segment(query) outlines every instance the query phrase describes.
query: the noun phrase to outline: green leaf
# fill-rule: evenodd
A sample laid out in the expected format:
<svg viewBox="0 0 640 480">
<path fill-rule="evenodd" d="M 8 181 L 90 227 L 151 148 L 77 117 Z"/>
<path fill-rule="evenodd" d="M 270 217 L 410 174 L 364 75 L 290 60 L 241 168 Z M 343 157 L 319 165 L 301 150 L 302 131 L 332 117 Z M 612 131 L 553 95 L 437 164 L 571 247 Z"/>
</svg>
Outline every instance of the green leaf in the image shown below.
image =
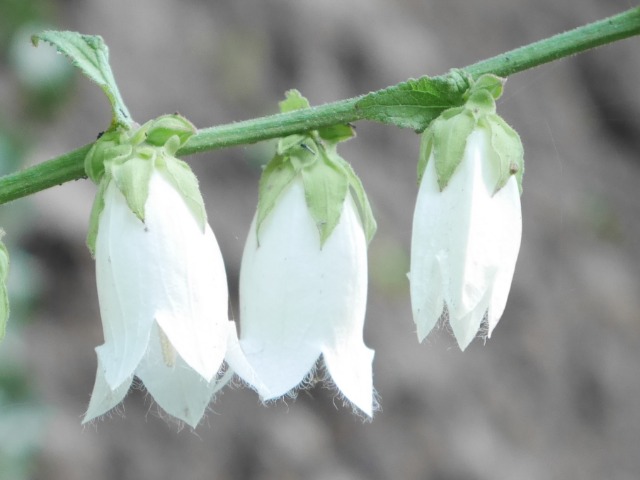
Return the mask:
<svg viewBox="0 0 640 480">
<path fill-rule="evenodd" d="M 264 221 L 275 206 L 279 197 L 296 177 L 298 173 L 286 156 L 277 155 L 266 165 L 259 182 L 259 198 L 256 225 L 256 233 L 259 241 L 260 230 Z"/>
<path fill-rule="evenodd" d="M 301 171 L 304 186 L 306 203 L 310 213 L 318 229 L 320 237 L 320 249 L 322 247 L 333 231 L 340 220 L 349 186 L 346 174 L 342 167 L 323 156 L 322 160 L 314 163 Z"/>
<path fill-rule="evenodd" d="M 5 245 L 0 241 L 0 341 L 4 338 L 6 331 L 6 327 L 10 311 L 9 301 L 7 287 L 7 283 L 9 267 L 9 255 Z M 0 240 L 5 232 L 0 230 Z"/>
<path fill-rule="evenodd" d="M 121 97 L 108 61 L 108 49 L 103 40 L 100 36 L 91 36 L 69 31 L 45 31 L 32 37 L 32 41 L 36 47 L 40 39 L 52 45 L 71 60 L 72 64 L 79 69 L 89 78 L 100 86 L 106 95 L 111 105 L 112 111 L 112 128 L 119 126 L 129 129 L 133 121 Z"/>
<path fill-rule="evenodd" d="M 433 154 L 435 162 L 435 167 L 440 189 L 444 190 L 463 157 L 468 137 L 476 125 L 476 120 L 471 110 L 464 108 L 460 109 L 456 108 L 446 112 L 432 124 L 433 134 Z"/>
<path fill-rule="evenodd" d="M 464 94 L 466 90 L 462 89 L 458 82 L 446 77 L 422 77 L 418 79 L 412 79 L 389 88 L 366 95 L 356 103 L 356 108 L 362 112 L 364 118 L 405 128 L 411 128 L 418 132 L 422 131 L 445 110 L 464 103 Z"/>
</svg>

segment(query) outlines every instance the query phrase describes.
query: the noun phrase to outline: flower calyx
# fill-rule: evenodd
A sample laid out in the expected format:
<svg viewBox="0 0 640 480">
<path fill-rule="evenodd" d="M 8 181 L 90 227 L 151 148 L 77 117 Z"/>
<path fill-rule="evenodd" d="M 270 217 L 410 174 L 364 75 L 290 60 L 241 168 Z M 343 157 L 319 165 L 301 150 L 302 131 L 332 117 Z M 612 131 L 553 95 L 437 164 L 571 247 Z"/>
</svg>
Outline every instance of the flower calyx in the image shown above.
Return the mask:
<svg viewBox="0 0 640 480">
<path fill-rule="evenodd" d="M 491 163 L 491 167 L 497 173 L 494 194 L 504 187 L 511 175 L 515 174 L 520 192 L 522 194 L 522 179 L 524 171 L 524 151 L 519 135 L 496 112 L 495 100 L 501 96 L 505 79 L 490 74 L 482 76 L 472 84 L 465 96 L 465 105 L 446 110 L 428 126 L 422 135 L 418 168 L 418 182 L 419 184 L 431 156 L 435 162 L 438 184 L 441 191 L 446 188 L 454 172 L 462 160 L 468 137 L 476 129 L 486 130 L 490 138 L 487 161 Z"/>
<path fill-rule="evenodd" d="M 137 129 L 129 130 L 117 128 L 101 135 L 85 157 L 85 169 L 87 176 L 100 187 L 92 209 L 87 241 L 90 251 L 94 252 L 97 233 L 99 216 L 104 207 L 104 195 L 110 182 L 114 181 L 118 188 L 124 196 L 130 209 L 140 221 L 145 222 L 145 206 L 149 192 L 149 183 L 153 170 L 158 171 L 180 192 L 203 231 L 207 220 L 203 200 L 198 187 L 197 179 L 187 164 L 175 157 L 176 153 L 196 132 L 196 128 L 185 118 L 177 114 L 162 116 L 146 123 Z"/>
<path fill-rule="evenodd" d="M 358 202 L 360 218 L 368 241 L 372 239 L 376 229 L 376 223 L 361 182 L 348 162 L 337 154 L 337 144 L 355 136 L 355 131 L 350 124 L 331 126 L 281 138 L 278 142 L 275 155 L 264 168 L 259 185 L 259 199 L 256 234 L 260 239 L 260 228 L 282 194 L 295 178 L 301 178 L 303 182 L 307 207 L 318 228 L 321 248 L 332 233 L 339 221 L 348 192 L 351 188 Z M 309 102 L 296 90 L 289 90 L 285 100 L 280 103 L 280 109 L 282 113 L 303 108 L 309 108 Z"/>
</svg>

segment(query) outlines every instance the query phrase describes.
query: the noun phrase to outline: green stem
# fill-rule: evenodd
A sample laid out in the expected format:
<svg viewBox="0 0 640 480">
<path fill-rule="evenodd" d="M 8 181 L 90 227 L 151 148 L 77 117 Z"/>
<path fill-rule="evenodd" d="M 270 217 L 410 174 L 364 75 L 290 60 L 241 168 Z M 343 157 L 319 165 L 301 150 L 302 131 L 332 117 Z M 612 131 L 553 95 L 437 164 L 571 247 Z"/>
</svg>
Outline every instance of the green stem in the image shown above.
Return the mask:
<svg viewBox="0 0 640 480">
<path fill-rule="evenodd" d="M 640 34 L 640 6 L 619 14 L 516 49 L 466 67 L 463 69 L 475 79 L 488 72 L 504 77 L 565 57 L 600 46 Z M 364 111 L 356 107 L 362 96 L 310 108 L 199 130 L 178 153 L 182 156 L 205 151 L 251 143 L 337 124 L 353 122 L 367 118 Z M 33 167 L 0 178 L 0 204 L 5 203 L 72 180 L 85 177 L 83 159 L 91 145 L 87 145 L 78 149 Z M 396 86 L 384 90 L 390 92 L 400 87 Z"/>
</svg>

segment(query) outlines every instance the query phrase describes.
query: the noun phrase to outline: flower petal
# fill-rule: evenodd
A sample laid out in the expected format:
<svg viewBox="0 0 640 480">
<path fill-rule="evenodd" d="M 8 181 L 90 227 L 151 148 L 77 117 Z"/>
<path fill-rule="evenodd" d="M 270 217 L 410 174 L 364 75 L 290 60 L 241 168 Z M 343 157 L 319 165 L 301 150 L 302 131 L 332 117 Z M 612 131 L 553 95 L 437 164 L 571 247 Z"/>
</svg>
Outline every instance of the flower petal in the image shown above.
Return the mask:
<svg viewBox="0 0 640 480">
<path fill-rule="evenodd" d="M 366 414 L 371 417 L 373 406 L 372 364 L 374 352 L 364 345 L 363 336 L 367 295 L 367 274 L 366 239 L 352 197 L 348 194 L 339 224 L 325 244 L 322 251 L 327 263 L 322 279 L 327 279 L 325 303 L 327 302 L 324 322 L 330 330 L 322 349 L 324 360 L 333 380 L 344 396 L 352 402 Z"/>
<path fill-rule="evenodd" d="M 495 278 L 494 286 L 488 312 L 488 336 L 490 337 L 505 309 L 513 278 L 517 259 L 521 243 L 522 231 L 522 217 L 519 190 L 517 180 L 514 175 L 502 189 L 494 195 L 494 202 L 500 202 L 501 215 L 503 220 L 499 241 L 501 245 L 501 263 Z"/>
<path fill-rule="evenodd" d="M 494 194 L 497 172 L 487 160 L 488 139 L 486 130 L 478 129 L 469 135 L 463 157 L 445 189 L 441 192 L 437 184 L 434 162 L 428 161 L 419 191 L 414 218 L 411 266 L 411 294 L 414 316 L 421 340 L 431 330 L 442 313 L 446 302 L 449 321 L 460 346 L 463 350 L 477 333 L 488 309 L 489 334 L 503 312 L 514 271 L 521 238 L 520 198 L 516 180 L 513 176 L 503 188 Z"/>
<path fill-rule="evenodd" d="M 213 395 L 218 389 L 216 380 L 209 382 L 184 362 L 170 344 L 167 336 L 155 325 L 152 330 L 149 349 L 136 371 L 136 375 L 142 380 L 147 390 L 162 409 L 171 415 L 182 420 L 191 426 L 195 428 L 201 419 L 207 406 L 210 402 Z"/>
<path fill-rule="evenodd" d="M 212 231 L 207 224 L 203 233 L 195 218 L 182 197 L 160 174 L 154 173 L 151 178 L 149 199 L 146 206 L 145 222 L 153 240 L 149 245 L 158 264 L 153 273 L 157 274 L 159 297 L 156 301 L 155 319 L 185 362 L 195 370 L 207 381 L 211 380 L 222 366 L 226 344 L 226 324 L 228 320 L 228 297 L 227 282 L 224 264 L 218 244 Z"/>
<path fill-rule="evenodd" d="M 360 351 L 365 348 L 362 339 L 367 287 L 366 241 L 352 200 L 349 194 L 339 223 L 321 249 L 318 231 L 307 209 L 303 186 L 300 180 L 295 180 L 281 196 L 278 203 L 262 226 L 259 246 L 256 239 L 254 219 L 245 248 L 240 278 L 241 349 L 251 369 L 245 366 L 236 367 L 233 360 L 229 360 L 232 368 L 246 381 L 252 384 L 265 399 L 278 397 L 297 386 L 313 368 L 321 352 L 328 352 L 330 371 L 337 371 L 343 385 L 348 386 L 347 378 L 371 376 L 370 365 L 363 367 L 361 362 L 350 367 L 338 367 L 339 362 L 349 362 L 347 350 Z M 346 397 L 358 397 L 358 406 L 365 411 L 370 410 L 362 396 L 347 388 Z M 368 394 L 372 397 L 371 387 Z"/>
<path fill-rule="evenodd" d="M 328 348 L 322 351 L 324 360 L 333 381 L 344 396 L 369 417 L 373 415 L 373 396 L 372 363 L 374 356 L 374 351 L 366 347 L 361 340 L 359 345 L 349 346 L 349 348 Z"/>
<path fill-rule="evenodd" d="M 113 391 L 132 375 L 147 347 L 150 329 L 153 322 L 153 303 L 155 298 L 149 285 L 148 263 L 156 264 L 158 260 L 150 255 L 145 225 L 131 212 L 115 183 L 111 182 L 105 194 L 105 205 L 100 217 L 95 253 L 97 285 L 105 342 L 99 349 L 101 359 L 103 363 L 105 379 Z"/>
<path fill-rule="evenodd" d="M 133 376 L 129 377 L 113 390 L 105 379 L 105 371 L 101 358 L 102 356 L 100 351 L 98 351 L 98 364 L 95 383 L 87 411 L 82 422 L 84 424 L 104 414 L 120 403 L 126 395 L 133 380 Z"/>
</svg>

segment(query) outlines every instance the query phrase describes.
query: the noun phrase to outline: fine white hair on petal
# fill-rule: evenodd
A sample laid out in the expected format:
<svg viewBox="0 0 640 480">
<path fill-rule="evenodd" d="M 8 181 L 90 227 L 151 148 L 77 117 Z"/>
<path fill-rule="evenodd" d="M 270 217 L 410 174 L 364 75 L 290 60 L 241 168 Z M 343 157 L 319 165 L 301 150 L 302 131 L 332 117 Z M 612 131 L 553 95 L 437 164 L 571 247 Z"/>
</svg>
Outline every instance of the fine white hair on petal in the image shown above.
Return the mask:
<svg viewBox="0 0 640 480">
<path fill-rule="evenodd" d="M 105 206 L 100 216 L 96 247 L 96 275 L 105 342 L 97 350 L 100 364 L 89 412 L 94 417 L 106 405 L 112 407 L 124 398 L 126 390 L 120 395 L 123 383 L 129 385 L 134 374 L 146 377 L 148 390 L 157 398 L 158 403 L 170 413 L 173 404 L 179 403 L 155 373 L 160 372 L 167 374 L 167 382 L 197 385 L 200 381 L 209 391 L 213 388 L 215 378 L 222 365 L 226 348 L 228 295 L 224 263 L 215 237 L 208 225 L 203 230 L 179 192 L 157 170 L 150 177 L 144 224 L 131 212 L 123 195 L 112 180 L 105 193 Z M 148 361 L 154 350 L 150 337 L 152 329 L 160 331 L 178 359 L 181 369 L 151 369 Z M 177 416 L 190 424 L 196 425 L 211 396 L 212 391 L 207 395 L 199 392 L 187 412 L 183 409 Z"/>
<path fill-rule="evenodd" d="M 494 193 L 498 173 L 488 160 L 488 132 L 476 129 L 468 138 L 463 158 L 443 191 L 438 188 L 434 157 L 429 158 L 419 190 L 414 217 L 411 266 L 411 292 L 412 306 L 421 341 L 433 327 L 444 309 L 443 300 L 447 305 L 449 322 L 461 349 L 465 349 L 479 330 L 484 317 L 488 310 L 489 333 L 493 330 L 504 310 L 514 271 L 521 238 L 520 198 L 516 180 L 513 176 L 502 189 Z"/>
<path fill-rule="evenodd" d="M 363 347 L 362 332 L 366 302 L 366 241 L 352 198 L 348 195 L 339 223 L 321 249 L 318 230 L 307 208 L 302 182 L 297 178 L 281 196 L 275 208 L 265 220 L 261 228 L 259 246 L 256 237 L 256 218 L 252 223 L 244 253 L 240 278 L 240 309 L 241 337 L 239 343 L 244 360 L 228 359 L 231 367 L 265 399 L 277 398 L 299 385 L 313 368 L 321 353 L 326 351 L 332 359 L 329 371 L 335 370 L 348 392 L 342 392 L 353 402 L 364 411 L 368 411 L 366 396 L 372 404 L 372 388 L 355 394 L 345 371 L 351 369 L 351 378 L 371 377 L 371 361 L 345 366 L 352 359 L 343 352 L 351 350 L 360 352 Z M 360 382 L 359 389 L 366 389 L 366 382 Z"/>
<path fill-rule="evenodd" d="M 203 233 L 184 200 L 171 184 L 157 171 L 150 178 L 148 199 L 145 208 L 145 223 L 141 222 L 130 210 L 123 196 L 113 182 L 108 188 L 96 243 L 96 264 L 99 296 L 105 337 L 104 356 L 110 363 L 105 366 L 107 380 L 113 387 L 133 372 L 146 350 L 151 326 L 154 320 L 158 322 L 188 365 L 208 381 L 216 374 L 222 364 L 226 342 L 225 331 L 228 303 L 227 283 L 224 265 L 216 239 L 208 225 Z"/>
<path fill-rule="evenodd" d="M 143 382 L 147 390 L 162 409 L 171 415 L 182 420 L 195 429 L 201 419 L 207 406 L 210 402 L 216 387 L 216 379 L 208 382 L 198 373 L 186 364 L 182 358 L 177 354 L 168 361 L 166 349 L 173 346 L 167 345 L 158 326 L 153 326 L 149 348 L 135 373 Z"/>
<path fill-rule="evenodd" d="M 516 178 L 512 176 L 504 187 L 494 195 L 496 202 L 500 202 L 503 208 L 504 222 L 501 239 L 503 256 L 503 262 L 496 275 L 494 286 L 488 312 L 488 329 L 487 336 L 490 337 L 505 309 L 515 270 L 516 262 L 521 243 L 522 231 L 522 218 L 519 189 Z"/>
<path fill-rule="evenodd" d="M 82 422 L 84 424 L 102 415 L 112 409 L 123 400 L 127 393 L 133 380 L 133 376 L 129 377 L 118 386 L 113 389 L 106 381 L 100 353 L 98 351 L 98 364 L 95 382 L 89 405 Z"/>
</svg>

